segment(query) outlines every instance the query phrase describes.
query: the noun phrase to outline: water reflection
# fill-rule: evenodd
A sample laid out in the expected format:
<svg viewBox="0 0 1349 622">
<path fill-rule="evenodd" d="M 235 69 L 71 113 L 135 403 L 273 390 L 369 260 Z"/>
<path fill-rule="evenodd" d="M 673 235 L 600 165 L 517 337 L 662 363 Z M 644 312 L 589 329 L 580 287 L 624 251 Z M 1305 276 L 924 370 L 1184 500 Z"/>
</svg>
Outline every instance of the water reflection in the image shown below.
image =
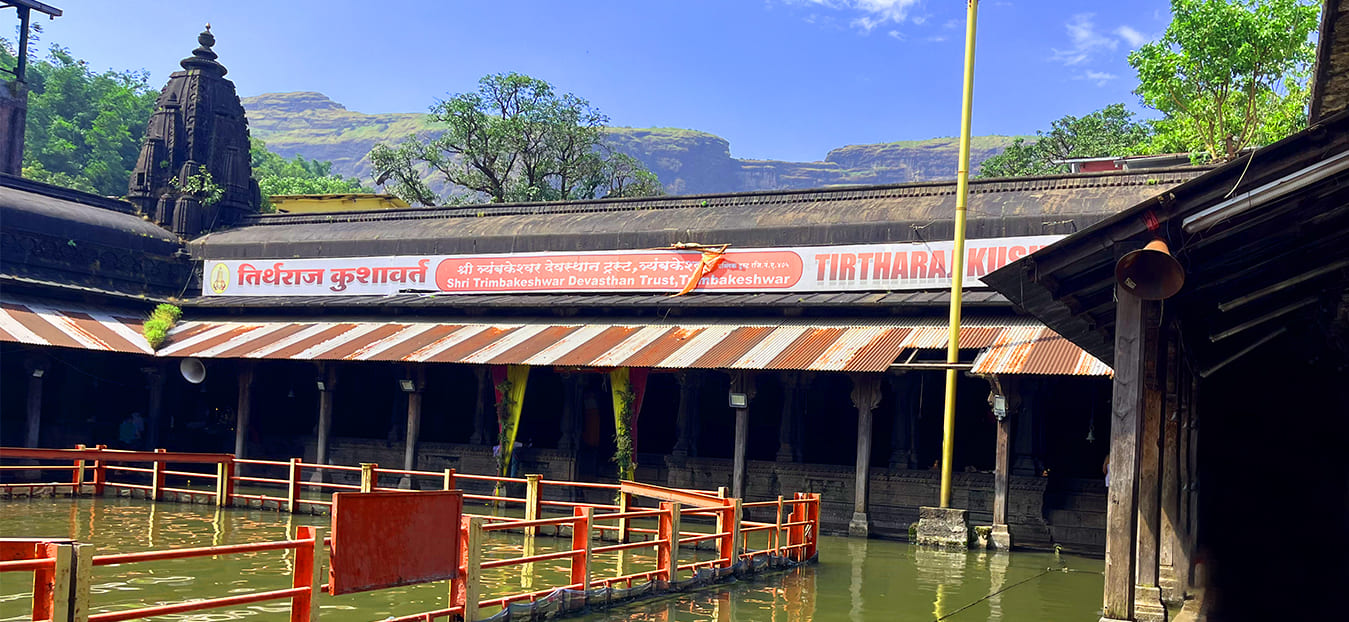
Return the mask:
<svg viewBox="0 0 1349 622">
<path fill-rule="evenodd" d="M 761 622 L 933 620 L 942 616 L 954 622 L 1095 619 L 1099 617 L 1102 563 L 1098 560 L 1025 552 L 1007 553 L 957 552 L 919 549 L 895 542 L 826 537 L 822 540 L 820 564 L 635 603 L 573 619 L 592 622 L 624 620 Z M 0 504 L 0 537 L 72 537 L 94 544 L 103 553 L 281 539 L 301 525 L 326 525 L 328 518 L 199 505 L 151 504 L 136 499 L 20 499 Z M 269 551 L 207 559 L 173 560 L 93 569 L 93 612 L 124 610 L 146 604 L 286 587 L 294 557 L 292 552 Z M 446 607 L 448 588 L 442 583 L 320 599 L 321 615 L 327 621 L 365 621 Z M 568 559 L 537 562 L 531 574 L 514 567 L 486 572 L 487 590 L 517 591 L 561 584 L 569 575 Z M 484 553 L 486 560 L 570 549 L 570 538 L 492 536 Z M 650 567 L 655 554 L 650 548 L 596 556 L 594 577 L 616 576 Z M 177 617 L 190 622 L 206 622 L 247 618 L 284 620 L 285 603 L 268 603 Z M 0 622 L 26 619 L 32 583 L 5 579 L 0 585 Z M 681 562 L 693 561 L 695 553 L 681 550 Z M 696 557 L 714 554 L 703 550 Z"/>
</svg>

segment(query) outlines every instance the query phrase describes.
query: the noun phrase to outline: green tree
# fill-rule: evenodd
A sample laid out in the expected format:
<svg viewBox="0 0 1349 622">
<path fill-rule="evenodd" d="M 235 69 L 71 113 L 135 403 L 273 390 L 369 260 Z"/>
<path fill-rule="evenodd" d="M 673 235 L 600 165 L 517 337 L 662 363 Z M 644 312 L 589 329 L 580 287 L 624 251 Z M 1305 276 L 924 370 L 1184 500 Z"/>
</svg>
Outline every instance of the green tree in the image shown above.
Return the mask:
<svg viewBox="0 0 1349 622">
<path fill-rule="evenodd" d="M 28 66 L 29 94 L 23 168 L 24 177 L 104 195 L 123 195 L 127 190 L 129 177 L 138 156 L 141 141 L 158 92 L 148 86 L 148 74 L 144 71 L 92 71 L 85 61 L 75 59 L 64 47 L 52 46 L 46 59 L 30 59 Z M 13 71 L 17 57 L 8 40 L 0 42 L 0 67 Z"/>
<path fill-rule="evenodd" d="M 549 82 L 514 73 L 488 75 L 480 80 L 477 92 L 459 93 L 431 107 L 431 119 L 445 126 L 444 134 L 423 143 L 415 140 L 395 145 L 378 144 L 369 155 L 376 172 L 376 184 L 392 186 L 392 192 L 412 203 L 432 205 L 442 201 L 427 185 L 426 178 L 437 175 L 471 193 L 466 197 L 451 198 L 460 201 L 483 195 L 493 202 L 518 201 L 573 200 L 641 192 L 645 194 L 659 193 L 660 185 L 650 183 L 654 176 L 634 160 L 618 161 L 602 143 L 602 130 L 608 119 L 585 100 L 572 94 L 559 94 Z"/>
<path fill-rule="evenodd" d="M 1037 138 L 1031 142 L 1018 137 L 1005 151 L 981 162 L 979 177 L 1003 177 L 1053 174 L 1068 171 L 1067 166 L 1061 163 L 1065 159 L 1136 155 L 1144 149 L 1150 135 L 1149 126 L 1136 120 L 1123 104 L 1117 103 L 1080 117 L 1068 115 L 1052 122 L 1049 131 L 1037 131 Z"/>
<path fill-rule="evenodd" d="M 1272 142 L 1306 126 L 1305 109 L 1308 95 L 1307 84 L 1315 52 L 1309 36 L 1316 27 L 1318 7 L 1309 0 L 1172 0 L 1172 21 L 1159 41 L 1148 43 L 1129 55 L 1129 64 L 1137 71 L 1140 85 L 1136 92 L 1146 105 L 1166 115 L 1155 123 L 1154 149 L 1161 151 L 1187 151 L 1220 161 L 1231 160 L 1246 147 Z"/>
<path fill-rule="evenodd" d="M 263 140 L 252 138 L 250 146 L 250 154 L 253 176 L 258 182 L 264 201 L 264 211 L 271 211 L 270 195 L 370 193 L 373 189 L 363 186 L 357 178 L 346 178 L 332 173 L 332 162 L 307 159 L 300 155 L 287 159 L 267 149 Z"/>
</svg>

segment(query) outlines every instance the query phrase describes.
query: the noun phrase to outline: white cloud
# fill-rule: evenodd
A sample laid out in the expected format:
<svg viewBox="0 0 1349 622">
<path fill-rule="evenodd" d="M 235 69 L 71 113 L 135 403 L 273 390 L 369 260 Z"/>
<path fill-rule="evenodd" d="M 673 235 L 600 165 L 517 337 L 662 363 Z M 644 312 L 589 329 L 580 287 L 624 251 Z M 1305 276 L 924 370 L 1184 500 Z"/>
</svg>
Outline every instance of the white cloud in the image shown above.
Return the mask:
<svg viewBox="0 0 1349 622">
<path fill-rule="evenodd" d="M 899 31 L 895 30 L 891 30 L 887 32 L 887 35 L 895 39 L 902 41 L 905 39 L 903 35 Z"/>
<path fill-rule="evenodd" d="M 920 0 L 795 0 L 803 3 L 818 5 L 835 10 L 845 10 L 861 14 L 851 20 L 851 25 L 869 33 L 878 27 L 889 23 L 900 24 L 908 19 L 910 9 L 919 4 Z"/>
<path fill-rule="evenodd" d="M 1118 46 L 1118 40 L 1096 30 L 1095 24 L 1092 20 L 1093 14 L 1076 14 L 1065 25 L 1072 47 L 1065 49 L 1052 48 L 1051 60 L 1057 61 L 1069 66 L 1079 65 L 1085 62 L 1094 54 L 1099 51 L 1108 51 L 1115 50 Z"/>
<path fill-rule="evenodd" d="M 1148 42 L 1151 38 L 1126 25 L 1123 25 L 1115 29 L 1115 34 L 1122 38 L 1132 48 L 1137 48 Z"/>
<path fill-rule="evenodd" d="M 1118 78 L 1118 76 L 1110 73 L 1091 70 L 1087 70 L 1082 74 L 1075 76 L 1075 79 L 1094 82 L 1097 87 L 1105 86 L 1109 82 Z"/>
</svg>

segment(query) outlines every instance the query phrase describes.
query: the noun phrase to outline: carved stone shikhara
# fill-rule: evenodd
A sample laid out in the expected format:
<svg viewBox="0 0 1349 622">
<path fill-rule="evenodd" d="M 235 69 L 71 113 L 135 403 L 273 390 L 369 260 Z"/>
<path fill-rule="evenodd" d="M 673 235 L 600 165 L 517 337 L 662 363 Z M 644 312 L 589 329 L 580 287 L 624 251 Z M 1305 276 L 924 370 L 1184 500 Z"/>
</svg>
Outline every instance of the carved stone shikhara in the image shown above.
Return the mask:
<svg viewBox="0 0 1349 622">
<path fill-rule="evenodd" d="M 232 82 L 224 78 L 227 71 L 217 60 L 217 55 L 211 48 L 216 42 L 208 27 L 198 37 L 200 46 L 179 63 L 184 71 L 174 72 L 161 92 L 147 127 L 146 138 L 131 177 L 127 199 L 158 224 L 186 237 L 235 224 L 244 217 L 257 212 L 261 202 L 258 184 L 251 176 L 249 132 L 244 110 Z M 218 201 L 205 206 L 200 197 L 183 191 L 181 187 L 185 180 L 203 172 L 209 173 L 212 181 L 221 191 Z"/>
</svg>

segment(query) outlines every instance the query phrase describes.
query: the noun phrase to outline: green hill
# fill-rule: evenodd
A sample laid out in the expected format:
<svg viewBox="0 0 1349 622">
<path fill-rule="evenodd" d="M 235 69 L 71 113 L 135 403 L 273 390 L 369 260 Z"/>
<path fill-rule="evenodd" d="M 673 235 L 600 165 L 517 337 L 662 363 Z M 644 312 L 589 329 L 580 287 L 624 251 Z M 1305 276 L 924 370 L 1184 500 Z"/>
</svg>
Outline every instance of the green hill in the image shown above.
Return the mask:
<svg viewBox="0 0 1349 622">
<path fill-rule="evenodd" d="M 607 129 L 608 139 L 615 148 L 638 159 L 655 172 L 670 193 L 683 194 L 807 188 L 835 185 L 893 183 L 951 179 L 956 169 L 956 139 L 948 138 L 841 147 L 830 151 L 822 162 L 799 162 L 732 159 L 728 142 L 719 136 L 693 130 L 670 128 L 612 128 Z M 370 165 L 366 155 L 378 142 L 395 142 L 414 136 L 433 137 L 438 131 L 422 113 L 367 114 L 351 111 L 318 92 L 268 93 L 243 99 L 253 136 L 264 140 L 270 149 L 283 156 L 302 155 L 307 158 L 334 162 L 334 173 L 371 181 Z M 1013 137 L 985 136 L 973 139 L 972 152 L 974 171 L 985 158 L 1001 152 Z"/>
</svg>

